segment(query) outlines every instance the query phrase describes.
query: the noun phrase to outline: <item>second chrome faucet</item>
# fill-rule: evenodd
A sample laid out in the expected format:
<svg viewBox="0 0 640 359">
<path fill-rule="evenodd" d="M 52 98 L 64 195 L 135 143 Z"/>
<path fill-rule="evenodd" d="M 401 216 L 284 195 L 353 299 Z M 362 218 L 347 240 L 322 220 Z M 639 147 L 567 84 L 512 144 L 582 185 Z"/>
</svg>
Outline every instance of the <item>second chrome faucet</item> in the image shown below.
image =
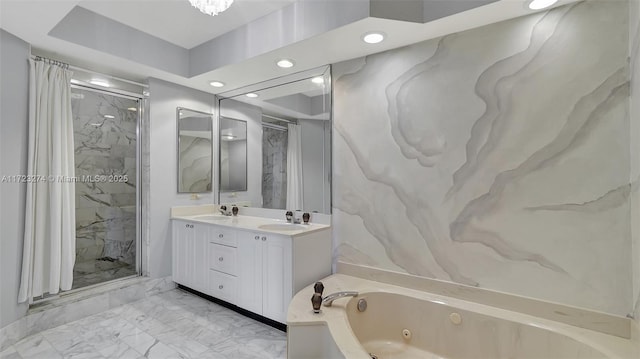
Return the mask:
<svg viewBox="0 0 640 359">
<path fill-rule="evenodd" d="M 324 306 L 329 307 L 331 307 L 334 301 L 341 298 L 346 297 L 357 297 L 359 293 L 355 291 L 340 291 L 342 292 L 338 292 L 330 294 L 323 298 L 322 302 L 323 302 Z"/>
</svg>

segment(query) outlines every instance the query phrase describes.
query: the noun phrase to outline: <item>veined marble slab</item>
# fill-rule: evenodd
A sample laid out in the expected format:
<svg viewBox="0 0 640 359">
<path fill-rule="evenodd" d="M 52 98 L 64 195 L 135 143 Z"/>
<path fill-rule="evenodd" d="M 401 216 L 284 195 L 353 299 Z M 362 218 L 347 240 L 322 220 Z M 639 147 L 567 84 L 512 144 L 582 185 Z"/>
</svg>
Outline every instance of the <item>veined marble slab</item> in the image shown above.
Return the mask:
<svg viewBox="0 0 640 359">
<path fill-rule="evenodd" d="M 637 190 L 637 179 L 630 180 L 628 6 L 627 1 L 585 1 L 411 45 L 333 66 L 334 114 L 333 225 L 337 260 L 520 295 L 625 316 L 633 310 L 630 205 L 629 195 Z"/>
<path fill-rule="evenodd" d="M 112 309 L 124 304 L 132 302 L 158 294 L 175 288 L 175 284 L 170 277 L 153 279 L 141 277 L 106 284 L 72 293 L 62 295 L 58 298 L 52 299 L 31 308 L 26 316 L 0 329 L 0 352 L 4 350 L 25 337 L 86 317 Z"/>
<path fill-rule="evenodd" d="M 80 181 L 76 183 L 76 225 L 77 239 L 81 245 L 77 251 L 76 259 L 79 263 L 107 256 L 122 261 L 131 265 L 135 265 L 136 213 L 136 182 L 137 172 L 136 161 L 138 112 L 128 109 L 138 107 L 135 100 L 79 89 L 73 89 L 72 104 L 74 127 L 75 175 L 79 177 L 86 176 L 93 178 L 98 175 L 117 176 L 117 181 Z M 127 176 L 126 182 L 121 176 Z M 93 245 L 86 245 L 93 240 Z"/>
</svg>

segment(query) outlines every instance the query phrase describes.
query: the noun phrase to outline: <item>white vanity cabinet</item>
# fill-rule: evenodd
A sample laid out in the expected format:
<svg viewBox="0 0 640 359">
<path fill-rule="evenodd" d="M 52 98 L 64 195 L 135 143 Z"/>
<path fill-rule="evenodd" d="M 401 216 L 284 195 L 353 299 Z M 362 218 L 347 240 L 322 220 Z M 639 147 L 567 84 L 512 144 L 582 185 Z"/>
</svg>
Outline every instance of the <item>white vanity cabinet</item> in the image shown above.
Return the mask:
<svg viewBox="0 0 640 359">
<path fill-rule="evenodd" d="M 237 306 L 256 313 L 273 320 L 284 323 L 286 319 L 287 310 L 289 302 L 293 296 L 292 267 L 292 237 L 254 232 L 238 231 L 239 280 Z"/>
<path fill-rule="evenodd" d="M 331 232 L 329 227 L 292 236 L 265 231 L 173 219 L 173 280 L 180 284 L 281 323 L 286 323 L 288 306 L 295 293 L 310 284 L 331 274 Z"/>
<path fill-rule="evenodd" d="M 209 283 L 207 271 L 209 262 L 207 252 L 207 248 L 209 237 L 210 225 L 177 220 L 173 222 L 173 241 L 172 245 L 173 253 L 173 261 L 172 265 L 174 281 L 199 291 L 203 291 L 207 289 Z"/>
</svg>

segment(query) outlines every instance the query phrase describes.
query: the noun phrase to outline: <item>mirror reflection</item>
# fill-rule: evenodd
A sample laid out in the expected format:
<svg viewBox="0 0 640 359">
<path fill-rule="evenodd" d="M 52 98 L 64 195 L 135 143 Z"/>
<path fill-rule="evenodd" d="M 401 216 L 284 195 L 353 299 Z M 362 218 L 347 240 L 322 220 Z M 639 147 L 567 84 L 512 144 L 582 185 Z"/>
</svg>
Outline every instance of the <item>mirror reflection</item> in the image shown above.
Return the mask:
<svg viewBox="0 0 640 359">
<path fill-rule="evenodd" d="M 212 114 L 197 111 L 184 108 L 178 107 L 177 112 L 178 152 L 177 156 L 178 160 L 178 193 L 199 193 L 212 191 L 212 158 L 213 118 Z"/>
<path fill-rule="evenodd" d="M 220 117 L 220 191 L 226 192 L 233 191 L 247 191 L 247 125 L 246 121 L 223 117 Z"/>
<path fill-rule="evenodd" d="M 245 190 L 223 189 L 224 178 L 221 174 L 219 199 L 220 203 L 235 203 L 241 205 L 276 209 L 303 210 L 308 212 L 331 213 L 330 177 L 331 161 L 330 72 L 327 66 L 240 89 L 222 96 L 219 103 L 222 130 L 222 120 L 228 118 L 246 121 L 247 177 Z M 224 165 L 222 147 L 224 140 L 221 136 L 221 173 Z"/>
</svg>

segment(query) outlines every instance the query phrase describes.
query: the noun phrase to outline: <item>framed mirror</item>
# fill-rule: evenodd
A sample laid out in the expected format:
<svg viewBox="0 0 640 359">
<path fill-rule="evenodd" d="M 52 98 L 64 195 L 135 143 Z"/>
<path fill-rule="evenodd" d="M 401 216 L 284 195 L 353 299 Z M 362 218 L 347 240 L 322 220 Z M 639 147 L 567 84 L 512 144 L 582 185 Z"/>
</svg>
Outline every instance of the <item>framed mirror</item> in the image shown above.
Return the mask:
<svg viewBox="0 0 640 359">
<path fill-rule="evenodd" d="M 232 192 L 247 191 L 247 121 L 224 117 L 220 117 L 220 177 L 220 192 Z"/>
<path fill-rule="evenodd" d="M 242 120 L 246 125 L 247 156 L 246 161 L 247 177 L 245 191 L 229 189 L 224 191 L 224 175 L 220 179 L 219 203 L 226 203 L 275 209 L 302 210 L 309 212 L 331 213 L 331 86 L 330 67 L 326 66 L 289 75 L 224 93 L 219 94 L 220 131 L 224 131 L 223 121 L 230 118 Z M 221 167 L 225 166 L 221 149 Z"/>
<path fill-rule="evenodd" d="M 177 156 L 178 160 L 177 167 L 178 186 L 177 191 L 180 193 L 200 193 L 212 191 L 213 177 L 212 163 L 213 146 L 212 142 L 213 136 L 213 114 L 178 107 L 176 111 L 177 125 Z"/>
</svg>

